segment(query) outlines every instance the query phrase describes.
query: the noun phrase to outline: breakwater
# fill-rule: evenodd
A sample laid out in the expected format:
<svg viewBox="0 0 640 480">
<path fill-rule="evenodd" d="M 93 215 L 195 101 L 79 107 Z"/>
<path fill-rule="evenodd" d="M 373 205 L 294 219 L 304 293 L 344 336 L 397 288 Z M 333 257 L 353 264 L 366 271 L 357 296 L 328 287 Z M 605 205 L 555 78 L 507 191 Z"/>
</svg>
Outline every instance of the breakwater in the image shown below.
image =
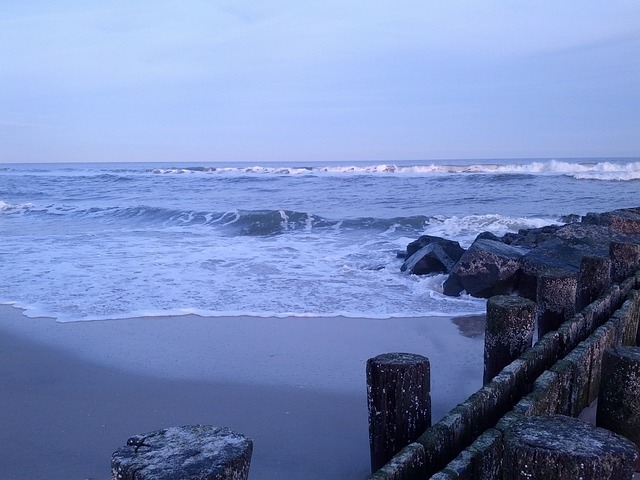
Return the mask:
<svg viewBox="0 0 640 480">
<path fill-rule="evenodd" d="M 604 352 L 613 347 L 640 345 L 638 326 L 640 318 L 640 264 L 637 254 L 640 242 L 627 241 L 610 243 L 608 257 L 583 256 L 578 271 L 539 269 L 536 277 L 535 314 L 537 318 L 538 340 L 531 346 L 525 346 L 496 373 L 487 375 L 485 363 L 485 385 L 403 448 L 371 476 L 369 480 L 404 480 L 503 479 L 508 459 L 506 437 L 523 419 L 558 415 L 576 417 L 598 397 L 601 385 L 601 375 Z M 637 235 L 640 230 L 640 219 L 627 219 L 623 227 L 625 234 Z M 585 224 L 602 226 L 601 218 L 620 218 L 614 212 L 601 217 L 587 216 Z M 620 223 L 611 222 L 606 226 L 616 234 L 620 231 Z M 529 338 L 526 332 L 517 334 L 518 339 Z M 503 351 L 505 343 L 496 342 Z M 513 307 L 523 310 L 521 304 Z"/>
</svg>

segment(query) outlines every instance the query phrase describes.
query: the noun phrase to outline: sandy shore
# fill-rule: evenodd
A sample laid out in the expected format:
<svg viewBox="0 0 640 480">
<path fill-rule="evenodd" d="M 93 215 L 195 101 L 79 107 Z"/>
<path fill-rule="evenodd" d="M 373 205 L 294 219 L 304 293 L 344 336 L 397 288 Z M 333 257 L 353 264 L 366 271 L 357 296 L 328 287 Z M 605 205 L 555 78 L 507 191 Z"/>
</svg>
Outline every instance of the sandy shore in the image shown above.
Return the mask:
<svg viewBox="0 0 640 480">
<path fill-rule="evenodd" d="M 29 319 L 10 306 L 0 306 L 0 370 L 2 378 L 0 429 L 1 440 L 0 459 L 4 479 L 109 479 L 110 454 L 132 435 L 174 425 L 198 423 L 229 426 L 255 440 L 250 479 L 360 479 L 369 475 L 369 460 L 365 380 L 365 360 L 383 352 L 406 351 L 429 356 L 432 369 L 433 416 L 435 421 L 480 387 L 482 375 L 482 318 L 422 318 L 379 320 L 338 318 L 204 318 L 195 316 L 146 318 L 92 322 L 59 323 L 47 318 Z"/>
</svg>

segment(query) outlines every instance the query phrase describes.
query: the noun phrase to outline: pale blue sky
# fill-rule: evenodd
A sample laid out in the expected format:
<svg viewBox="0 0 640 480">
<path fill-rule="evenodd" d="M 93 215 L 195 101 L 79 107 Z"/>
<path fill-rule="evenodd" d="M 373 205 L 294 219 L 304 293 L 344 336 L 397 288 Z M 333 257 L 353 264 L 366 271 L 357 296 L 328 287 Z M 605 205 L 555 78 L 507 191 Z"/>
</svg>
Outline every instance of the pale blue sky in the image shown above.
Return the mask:
<svg viewBox="0 0 640 480">
<path fill-rule="evenodd" d="M 282 161 L 429 160 L 447 158 L 640 156 L 640 1 L 436 1 L 420 0 L 368 1 L 230 0 L 51 1 L 5 2 L 0 3 L 0 162 L 53 161 Z"/>
</svg>

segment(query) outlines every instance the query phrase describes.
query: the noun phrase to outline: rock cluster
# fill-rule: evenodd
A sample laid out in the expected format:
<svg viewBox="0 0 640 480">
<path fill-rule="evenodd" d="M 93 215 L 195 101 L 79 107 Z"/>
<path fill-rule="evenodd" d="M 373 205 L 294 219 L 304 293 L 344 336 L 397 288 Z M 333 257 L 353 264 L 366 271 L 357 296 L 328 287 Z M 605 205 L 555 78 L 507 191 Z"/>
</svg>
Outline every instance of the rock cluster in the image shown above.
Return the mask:
<svg viewBox="0 0 640 480">
<path fill-rule="evenodd" d="M 448 276 L 443 286 L 444 295 L 457 296 L 464 291 L 473 296 L 487 298 L 492 296 L 517 293 L 526 298 L 536 301 L 537 279 L 541 274 L 551 274 L 563 277 L 578 277 L 585 259 L 611 259 L 611 277 L 614 281 L 632 273 L 640 266 L 640 207 L 615 210 L 603 213 L 589 213 L 578 220 L 577 216 L 566 217 L 573 223 L 521 230 L 517 233 L 508 233 L 500 238 L 488 232 L 481 233 L 466 251 L 455 241 L 424 235 L 407 246 L 406 259 L 400 270 L 419 275 L 447 272 Z"/>
</svg>

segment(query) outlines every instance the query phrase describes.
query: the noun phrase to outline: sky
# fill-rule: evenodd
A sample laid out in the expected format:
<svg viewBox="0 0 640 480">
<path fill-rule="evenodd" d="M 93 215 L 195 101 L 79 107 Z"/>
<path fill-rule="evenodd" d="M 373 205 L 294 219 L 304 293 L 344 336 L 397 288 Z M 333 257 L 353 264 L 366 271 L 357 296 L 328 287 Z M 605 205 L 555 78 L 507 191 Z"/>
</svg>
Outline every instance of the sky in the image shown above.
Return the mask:
<svg viewBox="0 0 640 480">
<path fill-rule="evenodd" d="M 97 162 L 110 161 L 265 162 L 426 160 L 477 158 L 540 158 L 640 156 L 640 3 L 636 0 L 461 1 L 457 0 L 305 0 L 129 0 L 31 0 L 27 2 L 0 1 L 0 162 Z"/>
</svg>

